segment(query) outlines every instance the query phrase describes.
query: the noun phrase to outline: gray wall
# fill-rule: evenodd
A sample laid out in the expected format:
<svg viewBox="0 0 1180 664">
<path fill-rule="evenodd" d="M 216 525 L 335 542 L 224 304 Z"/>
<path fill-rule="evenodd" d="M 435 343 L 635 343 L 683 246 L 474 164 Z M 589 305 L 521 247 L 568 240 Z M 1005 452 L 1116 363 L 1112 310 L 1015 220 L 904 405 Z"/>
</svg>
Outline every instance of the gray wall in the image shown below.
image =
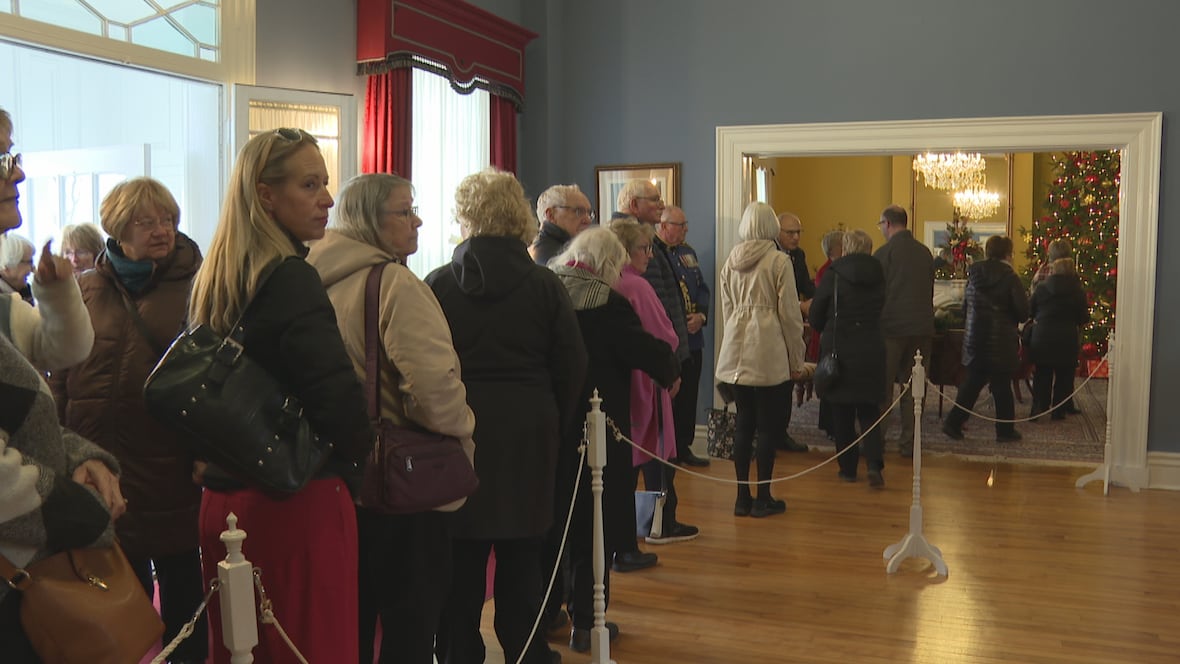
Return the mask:
<svg viewBox="0 0 1180 664">
<path fill-rule="evenodd" d="M 574 182 L 593 193 L 593 169 L 596 164 L 674 161 L 683 163 L 683 205 L 690 219 L 689 241 L 699 250 L 707 274 L 714 274 L 712 213 L 715 209 L 715 126 L 722 125 L 1163 111 L 1165 122 L 1159 255 L 1180 247 L 1180 233 L 1169 229 L 1170 211 L 1180 199 L 1180 170 L 1167 168 L 1180 154 L 1180 141 L 1167 131 L 1168 120 L 1180 109 L 1180 90 L 1170 74 L 1180 59 L 1180 42 L 1173 33 L 1180 20 L 1180 4 L 1164 0 L 991 0 L 987 2 L 825 0 L 475 0 L 475 4 L 543 35 L 530 45 L 526 62 L 527 108 L 521 120 L 521 176 L 530 194 L 556 182 Z M 349 74 L 355 36 L 324 31 L 352 30 L 354 18 L 312 0 L 259 0 L 259 79 L 291 80 L 338 90 L 337 71 Z M 1180 390 L 1180 378 L 1158 369 L 1153 374 L 1149 450 L 1180 452 L 1180 439 L 1170 434 L 1180 423 L 1165 396 Z M 1180 348 L 1162 336 L 1178 315 L 1157 308 L 1154 366 L 1176 367 Z M 1159 261 L 1157 297 L 1180 288 L 1180 262 Z M 292 32 L 264 40 L 270 20 Z"/>
</svg>

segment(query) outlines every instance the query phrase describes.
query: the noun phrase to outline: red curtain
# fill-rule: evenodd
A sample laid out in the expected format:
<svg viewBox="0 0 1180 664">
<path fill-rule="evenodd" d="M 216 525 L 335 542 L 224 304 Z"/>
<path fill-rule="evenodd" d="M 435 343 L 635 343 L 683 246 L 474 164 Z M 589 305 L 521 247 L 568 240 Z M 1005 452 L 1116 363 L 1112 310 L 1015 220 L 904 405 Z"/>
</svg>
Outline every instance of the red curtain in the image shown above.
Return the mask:
<svg viewBox="0 0 1180 664">
<path fill-rule="evenodd" d="M 516 107 L 512 101 L 499 95 L 490 94 L 490 161 L 491 165 L 501 170 L 516 174 L 517 164 L 517 120 Z"/>
<path fill-rule="evenodd" d="M 402 67 L 369 76 L 367 86 L 363 144 L 362 173 L 395 173 L 407 179 L 411 179 L 412 131 L 412 74 L 410 68 Z"/>
</svg>

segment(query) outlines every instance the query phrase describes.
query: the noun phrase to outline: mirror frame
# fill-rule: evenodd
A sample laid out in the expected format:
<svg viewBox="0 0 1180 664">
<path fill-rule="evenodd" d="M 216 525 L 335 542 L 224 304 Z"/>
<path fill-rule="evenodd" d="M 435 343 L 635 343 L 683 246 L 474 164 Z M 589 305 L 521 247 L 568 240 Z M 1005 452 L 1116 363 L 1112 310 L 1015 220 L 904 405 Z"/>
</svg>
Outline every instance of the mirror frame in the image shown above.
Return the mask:
<svg viewBox="0 0 1180 664">
<path fill-rule="evenodd" d="M 1162 141 L 1162 113 L 946 119 L 878 122 L 719 126 L 716 131 L 716 173 L 715 284 L 726 258 L 737 241 L 737 229 L 745 203 L 743 157 L 847 156 L 913 154 L 926 151 L 1035 152 L 1086 149 L 1122 149 L 1117 299 L 1120 319 L 1131 322 L 1119 328 L 1111 346 L 1108 403 L 1106 470 L 1112 482 L 1137 490 L 1149 486 L 1152 474 L 1148 466 L 1148 420 L 1151 382 Z M 714 327 L 714 361 L 722 340 L 722 325 Z"/>
</svg>

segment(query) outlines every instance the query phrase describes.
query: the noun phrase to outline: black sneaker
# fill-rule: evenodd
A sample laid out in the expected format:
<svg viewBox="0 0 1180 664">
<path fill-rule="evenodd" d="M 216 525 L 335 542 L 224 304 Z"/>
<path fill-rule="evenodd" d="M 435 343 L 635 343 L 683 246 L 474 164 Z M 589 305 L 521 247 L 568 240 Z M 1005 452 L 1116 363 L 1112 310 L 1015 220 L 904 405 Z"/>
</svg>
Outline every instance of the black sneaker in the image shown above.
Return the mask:
<svg viewBox="0 0 1180 664">
<path fill-rule="evenodd" d="M 809 447 L 805 444 L 799 443 L 788 434 L 786 434 L 783 442 L 779 448 L 788 452 L 809 452 Z"/>
<path fill-rule="evenodd" d="M 569 644 L 570 649 L 576 652 L 585 653 L 591 651 L 591 629 L 584 629 L 574 628 L 571 633 Z M 616 623 L 607 621 L 604 625 L 608 632 L 608 638 L 610 642 L 615 641 L 619 634 L 619 627 Z"/>
<path fill-rule="evenodd" d="M 786 506 L 785 502 L 781 500 L 771 498 L 769 499 L 756 499 L 751 509 L 750 517 L 761 518 L 785 512 Z"/>
<path fill-rule="evenodd" d="M 666 524 L 660 537 L 647 536 L 644 540 L 650 544 L 663 544 L 693 540 L 699 536 L 699 529 L 695 526 L 680 523 L 675 521 L 670 524 Z"/>
<path fill-rule="evenodd" d="M 957 440 L 963 440 L 964 436 L 963 432 L 960 426 L 953 425 L 948 421 L 943 423 L 941 430 L 943 434 L 952 439 Z"/>
<path fill-rule="evenodd" d="M 1022 436 L 1018 431 L 1012 430 L 1013 431 L 1002 433 L 997 433 L 996 442 L 1001 443 L 1014 442 L 1018 442 L 1022 440 Z"/>
<path fill-rule="evenodd" d="M 867 472 L 868 483 L 871 488 L 883 488 L 885 484 L 881 470 L 877 469 L 872 469 Z"/>
<path fill-rule="evenodd" d="M 706 458 L 698 457 L 690 451 L 677 456 L 676 463 L 680 465 L 695 467 L 706 467 L 710 465 L 710 461 Z"/>
<path fill-rule="evenodd" d="M 615 553 L 612 569 L 616 572 L 624 573 L 643 569 L 655 566 L 658 560 L 658 555 L 651 553 L 636 551 L 631 552 L 619 553 Z"/>
</svg>

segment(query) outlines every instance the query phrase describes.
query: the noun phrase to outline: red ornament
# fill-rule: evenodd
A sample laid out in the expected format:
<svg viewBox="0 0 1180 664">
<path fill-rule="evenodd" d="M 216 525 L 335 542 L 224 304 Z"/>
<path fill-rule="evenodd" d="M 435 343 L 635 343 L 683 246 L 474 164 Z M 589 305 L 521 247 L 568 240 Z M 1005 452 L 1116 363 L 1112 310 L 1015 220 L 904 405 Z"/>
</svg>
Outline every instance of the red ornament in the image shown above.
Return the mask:
<svg viewBox="0 0 1180 664">
<path fill-rule="evenodd" d="M 1108 272 L 1108 276 L 1113 278 L 1118 276 L 1117 275 L 1117 267 L 1113 267 L 1115 268 L 1111 268 Z"/>
<path fill-rule="evenodd" d="M 1066 199 L 1061 199 L 1059 202 L 1060 207 L 1063 209 L 1068 209 L 1070 206 L 1070 202 Z"/>
<path fill-rule="evenodd" d="M 1096 344 L 1092 342 L 1088 342 L 1082 345 L 1082 349 L 1083 355 L 1087 357 L 1092 359 L 1097 357 L 1098 353 L 1098 348 Z"/>
</svg>

